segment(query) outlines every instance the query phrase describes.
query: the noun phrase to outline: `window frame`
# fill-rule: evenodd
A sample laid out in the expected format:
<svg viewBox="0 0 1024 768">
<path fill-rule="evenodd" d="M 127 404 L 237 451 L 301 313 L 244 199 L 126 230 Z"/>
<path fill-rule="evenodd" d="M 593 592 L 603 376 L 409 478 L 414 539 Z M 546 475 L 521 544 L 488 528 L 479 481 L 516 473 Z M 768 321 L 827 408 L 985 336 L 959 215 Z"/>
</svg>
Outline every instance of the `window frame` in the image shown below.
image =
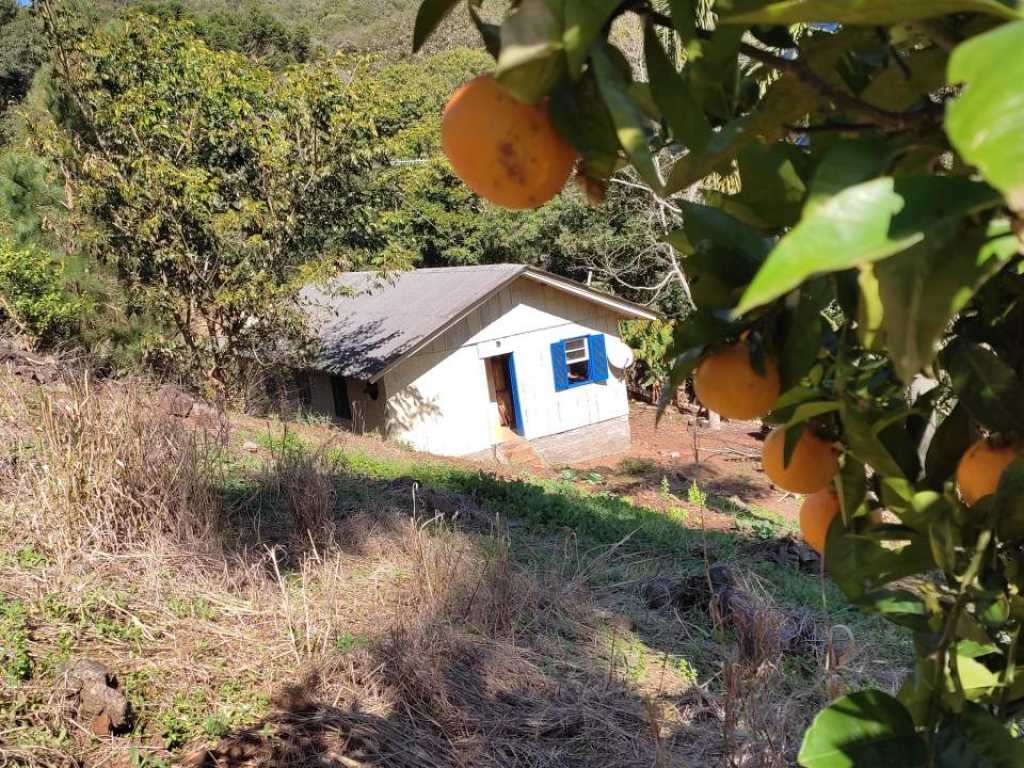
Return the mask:
<svg viewBox="0 0 1024 768">
<path fill-rule="evenodd" d="M 591 384 L 608 382 L 608 366 L 603 333 L 569 337 L 555 342 L 551 344 L 555 392 L 563 391 Z M 575 380 L 569 379 L 569 365 L 587 362 L 587 378 Z M 583 358 L 570 361 L 568 345 L 574 342 L 583 342 Z M 572 350 L 575 355 L 580 350 Z M 603 366 L 599 371 L 597 366 Z"/>
</svg>

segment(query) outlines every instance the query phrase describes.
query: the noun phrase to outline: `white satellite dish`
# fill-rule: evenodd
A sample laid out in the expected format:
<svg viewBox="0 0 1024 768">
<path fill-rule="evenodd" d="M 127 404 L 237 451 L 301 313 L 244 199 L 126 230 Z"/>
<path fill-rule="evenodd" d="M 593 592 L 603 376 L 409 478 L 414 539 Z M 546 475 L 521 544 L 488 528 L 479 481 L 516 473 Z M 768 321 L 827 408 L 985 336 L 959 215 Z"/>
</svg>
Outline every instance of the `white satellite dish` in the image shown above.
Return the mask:
<svg viewBox="0 0 1024 768">
<path fill-rule="evenodd" d="M 621 339 L 610 337 L 607 347 L 607 357 L 610 364 L 617 369 L 623 370 L 629 367 L 634 361 L 634 351 L 625 343 Z"/>
</svg>

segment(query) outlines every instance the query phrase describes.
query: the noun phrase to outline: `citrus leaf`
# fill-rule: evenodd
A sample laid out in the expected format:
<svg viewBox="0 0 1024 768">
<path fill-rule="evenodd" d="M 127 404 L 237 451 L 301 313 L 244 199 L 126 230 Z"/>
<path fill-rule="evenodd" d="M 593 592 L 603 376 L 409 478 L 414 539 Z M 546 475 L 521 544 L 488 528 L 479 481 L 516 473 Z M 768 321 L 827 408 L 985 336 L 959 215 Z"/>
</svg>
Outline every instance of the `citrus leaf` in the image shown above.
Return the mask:
<svg viewBox="0 0 1024 768">
<path fill-rule="evenodd" d="M 421 48 L 444 19 L 461 0 L 423 0 L 418 10 L 414 25 L 413 42 L 413 51 L 417 52 Z"/>
<path fill-rule="evenodd" d="M 936 738 L 935 747 L 937 768 L 961 768 L 968 765 L 974 768 L 1018 768 L 1024 764 L 1024 743 L 1012 737 L 1005 726 L 980 706 L 972 704 L 965 707 L 959 717 L 949 719 L 940 728 Z"/>
<path fill-rule="evenodd" d="M 696 10 L 694 0 L 668 0 L 670 10 L 674 28 L 685 43 L 695 39 L 697 35 L 696 27 L 697 23 Z"/>
<path fill-rule="evenodd" d="M 690 92 L 688 83 L 678 72 L 663 49 L 653 23 L 648 20 L 644 32 L 644 51 L 652 95 L 676 141 L 694 151 L 704 149 L 711 136 L 711 127 L 704 113 Z"/>
<path fill-rule="evenodd" d="M 742 182 L 741 190 L 731 196 L 704 190 L 705 199 L 748 224 L 766 229 L 777 229 L 791 226 L 799 220 L 807 189 L 803 175 L 807 157 L 799 148 L 785 141 L 779 141 L 769 145 L 756 139 L 737 155 L 737 164 Z"/>
<path fill-rule="evenodd" d="M 1012 368 L 986 347 L 957 338 L 941 354 L 942 363 L 952 379 L 952 385 L 961 402 L 975 419 L 990 430 L 1001 432 L 1015 432 L 1024 430 L 1024 386 Z"/>
<path fill-rule="evenodd" d="M 589 71 L 575 84 L 564 79 L 551 94 L 549 113 L 558 133 L 568 141 L 582 158 L 583 170 L 591 178 L 604 179 L 610 177 L 619 164 L 619 143 L 614 123 L 599 93 L 598 84 Z"/>
<path fill-rule="evenodd" d="M 935 249 L 923 244 L 875 265 L 874 273 L 878 281 L 883 312 L 881 327 L 896 372 L 904 382 L 909 382 L 919 371 L 933 360 L 951 318 L 964 308 L 978 289 L 1017 254 L 1018 242 L 1005 218 L 989 222 L 987 229 L 975 228 Z"/>
<path fill-rule="evenodd" d="M 785 76 L 771 84 L 756 111 L 731 121 L 713 134 L 703 151 L 689 153 L 678 160 L 671 170 L 665 192 L 672 193 L 687 188 L 733 159 L 746 147 L 758 138 L 770 144 L 788 133 L 787 124 L 802 118 L 812 111 L 817 101 L 817 96 L 796 79 Z"/>
<path fill-rule="evenodd" d="M 1018 211 L 1024 210 L 1024 143 L 1019 139 L 1024 132 L 1024 91 L 1020 90 L 1024 77 L 1024 21 L 999 27 L 988 33 L 964 43 L 955 49 L 948 68 L 949 84 L 967 83 L 961 95 L 947 107 L 945 127 L 951 141 L 966 161 L 975 165 L 988 180 L 1005 194 L 1011 207 Z"/>
<path fill-rule="evenodd" d="M 1016 459 L 1002 472 L 996 494 L 996 504 L 999 510 L 997 522 L 999 535 L 1003 540 L 1018 541 L 1024 537 L 1024 459 Z"/>
<path fill-rule="evenodd" d="M 726 24 L 829 22 L 838 22 L 849 25 L 879 25 L 894 24 L 964 12 L 986 13 L 1006 19 L 1020 18 L 1013 3 L 996 0 L 901 0 L 897 3 L 890 0 L 784 0 L 779 2 L 770 3 L 759 9 L 733 14 L 725 14 L 721 21 Z"/>
<path fill-rule="evenodd" d="M 595 46 L 592 60 L 600 91 L 612 117 L 619 141 L 634 167 L 649 187 L 657 193 L 661 192 L 663 184 L 656 160 L 649 145 L 645 126 L 646 120 L 642 111 L 628 93 L 628 84 L 614 62 L 607 46 Z"/>
<path fill-rule="evenodd" d="M 880 108 L 892 111 L 905 111 L 927 99 L 927 94 L 935 92 L 945 84 L 945 75 L 949 54 L 939 46 L 912 52 L 910 55 L 900 57 L 898 63 L 894 60 L 889 66 L 872 79 L 859 96 L 864 100 Z"/>
<path fill-rule="evenodd" d="M 501 27 L 501 49 L 495 70 L 495 78 L 515 97 L 527 103 L 535 103 L 548 94 L 562 73 L 564 61 L 564 52 L 562 40 L 562 23 L 547 0 L 523 0 L 517 8 L 511 12 Z"/>
<path fill-rule="evenodd" d="M 861 413 L 856 407 L 847 402 L 843 402 L 840 412 L 844 437 L 850 452 L 858 459 L 867 464 L 880 473 L 887 476 L 903 476 L 904 472 L 888 449 L 875 433 L 868 414 Z"/>
<path fill-rule="evenodd" d="M 999 204 L 1000 196 L 991 187 L 959 177 L 915 176 L 882 177 L 847 188 L 815 208 L 781 240 L 749 287 L 734 312 L 738 315 L 769 302 L 788 292 L 814 274 L 837 271 L 887 258 L 920 242 L 932 233 L 945 233 L 951 225 L 969 214 Z"/>
<path fill-rule="evenodd" d="M 570 75 L 574 80 L 580 76 L 591 49 L 600 35 L 603 28 L 619 5 L 619 0 L 566 0 L 564 15 L 564 26 L 563 41 Z"/>
<path fill-rule="evenodd" d="M 973 442 L 977 439 L 978 435 L 971 422 L 969 414 L 962 403 L 958 403 L 945 419 L 939 424 L 931 440 L 925 460 L 925 481 L 928 486 L 936 490 L 941 488 L 945 482 L 953 476 L 960 459 Z"/>
<path fill-rule="evenodd" d="M 838 699 L 818 714 L 805 734 L 798 758 L 799 764 L 805 768 L 860 768 L 871 765 L 898 765 L 902 768 L 916 768 L 924 764 L 925 756 L 924 744 L 917 735 L 909 712 L 897 699 L 879 690 L 865 690 Z"/>
<path fill-rule="evenodd" d="M 865 138 L 858 140 L 841 140 L 826 151 L 814 172 L 804 207 L 804 216 L 808 215 L 823 203 L 847 188 L 877 177 L 884 172 L 891 156 L 891 150 L 884 141 L 878 138 Z"/>
<path fill-rule="evenodd" d="M 790 318 L 785 337 L 779 353 L 782 378 L 782 386 L 784 391 L 800 382 L 809 372 L 817 360 L 822 347 L 822 311 L 829 305 L 833 298 L 833 292 L 829 283 L 823 280 L 812 280 L 802 286 L 796 308 L 787 314 Z"/>
</svg>

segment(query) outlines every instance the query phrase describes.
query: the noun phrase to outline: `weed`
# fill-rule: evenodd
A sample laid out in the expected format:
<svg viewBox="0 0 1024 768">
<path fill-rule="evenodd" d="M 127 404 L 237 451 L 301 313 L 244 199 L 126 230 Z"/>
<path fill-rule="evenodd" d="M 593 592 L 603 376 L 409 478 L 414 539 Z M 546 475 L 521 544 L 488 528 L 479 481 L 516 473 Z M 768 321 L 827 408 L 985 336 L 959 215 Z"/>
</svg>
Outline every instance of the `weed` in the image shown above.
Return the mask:
<svg viewBox="0 0 1024 768">
<path fill-rule="evenodd" d="M 365 640 L 349 632 L 344 632 L 335 638 L 334 645 L 335 649 L 341 653 L 347 653 L 360 647 L 365 644 Z"/>
<path fill-rule="evenodd" d="M 216 617 L 215 609 L 203 598 L 187 598 L 175 597 L 169 599 L 167 603 L 168 610 L 178 619 L 199 619 L 205 621 L 214 621 Z"/>
<path fill-rule="evenodd" d="M 704 508 L 706 506 L 708 497 L 707 493 L 701 490 L 696 480 L 693 480 L 688 489 L 688 501 L 692 504 L 700 508 Z"/>
<path fill-rule="evenodd" d="M 660 482 L 660 488 L 659 493 L 662 499 L 667 501 L 674 498 L 672 491 L 670 482 L 667 476 L 663 475 Z"/>
<path fill-rule="evenodd" d="M 48 564 L 47 558 L 43 555 L 36 551 L 32 544 L 26 544 L 17 550 L 15 555 L 18 565 L 25 569 L 32 570 L 40 568 Z"/>
<path fill-rule="evenodd" d="M 620 461 L 617 468 L 619 472 L 630 475 L 639 476 L 645 475 L 650 473 L 657 469 L 657 463 L 651 459 L 631 457 L 627 457 Z"/>
<path fill-rule="evenodd" d="M 28 648 L 29 633 L 28 624 L 28 614 L 24 604 L 16 600 L 8 600 L 0 597 L 0 663 L 5 678 L 14 683 L 27 680 L 32 676 L 33 667 Z"/>
<path fill-rule="evenodd" d="M 257 436 L 256 441 L 273 454 L 280 457 L 303 455 L 308 451 L 308 447 L 295 431 L 288 429 L 285 425 L 279 437 L 269 431 Z"/>
<path fill-rule="evenodd" d="M 595 471 L 591 471 L 586 474 L 585 479 L 586 483 L 590 485 L 598 485 L 603 483 L 605 479 L 601 473 Z"/>
</svg>

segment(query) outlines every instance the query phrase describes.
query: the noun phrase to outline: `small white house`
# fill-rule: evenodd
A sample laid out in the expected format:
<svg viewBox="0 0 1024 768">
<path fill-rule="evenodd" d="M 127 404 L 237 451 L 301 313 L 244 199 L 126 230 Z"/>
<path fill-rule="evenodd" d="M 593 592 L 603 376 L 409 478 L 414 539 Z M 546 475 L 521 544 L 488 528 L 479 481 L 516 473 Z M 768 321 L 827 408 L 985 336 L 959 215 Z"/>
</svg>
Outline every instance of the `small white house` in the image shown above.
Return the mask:
<svg viewBox="0 0 1024 768">
<path fill-rule="evenodd" d="M 361 431 L 375 430 L 427 452 L 450 456 L 501 457 L 526 441 L 541 458 L 552 463 L 578 461 L 627 450 L 630 440 L 625 372 L 633 357 L 618 335 L 620 320 L 658 317 L 652 310 L 534 268 L 515 264 L 414 270 L 385 279 L 372 272 L 347 273 L 325 285 L 306 287 L 301 298 L 321 344 L 314 367 L 303 376 L 307 407 Z"/>
</svg>

